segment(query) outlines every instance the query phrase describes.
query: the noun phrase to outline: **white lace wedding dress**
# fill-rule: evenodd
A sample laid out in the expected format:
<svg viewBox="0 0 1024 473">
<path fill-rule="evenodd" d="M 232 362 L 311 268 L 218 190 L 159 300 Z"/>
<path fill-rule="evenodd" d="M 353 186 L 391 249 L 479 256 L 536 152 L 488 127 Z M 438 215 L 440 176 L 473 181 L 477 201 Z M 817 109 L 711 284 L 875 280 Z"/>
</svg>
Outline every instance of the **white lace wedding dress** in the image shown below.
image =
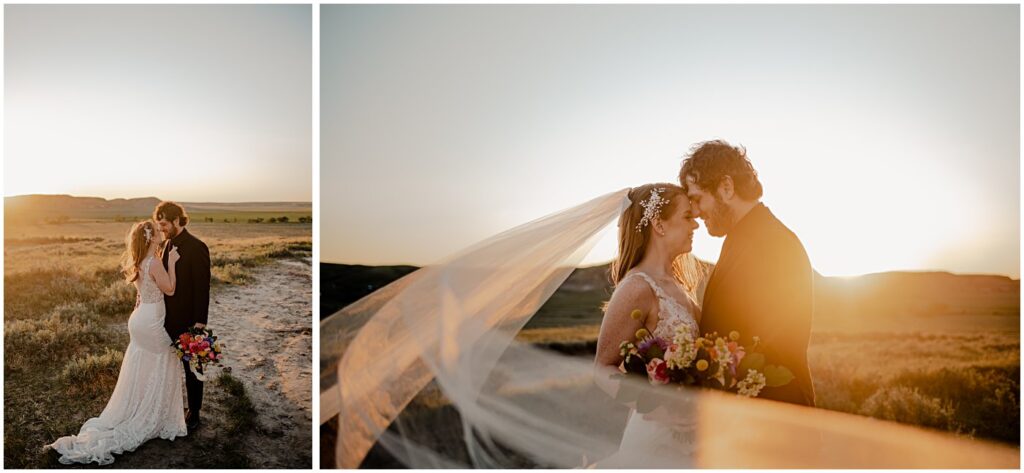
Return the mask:
<svg viewBox="0 0 1024 473">
<path fill-rule="evenodd" d="M 148 270 L 155 259 L 152 255 L 143 261 L 139 287 L 141 302 L 128 319 L 130 342 L 125 353 L 115 388 L 107 405 L 100 415 L 85 422 L 78 435 L 62 437 L 48 446 L 61 454 L 59 461 L 64 464 L 97 462 L 100 466 L 114 462 L 113 455 L 133 450 L 146 441 L 157 437 L 170 440 L 186 435 L 182 394 L 183 372 L 181 363 L 170 347 L 171 341 L 164 328 L 165 309 L 163 295 Z"/>
<path fill-rule="evenodd" d="M 697 417 L 695 412 L 674 412 L 671 420 L 652 418 L 648 419 L 633 411 L 625 428 L 618 452 L 598 463 L 598 468 L 686 468 L 694 465 L 696 451 Z M 677 327 L 686 327 L 695 338 L 699 336 L 699 326 L 692 313 L 680 302 L 666 293 L 653 278 L 640 271 L 634 271 L 625 278 L 638 277 L 644 279 L 651 287 L 659 300 L 659 319 L 653 333 L 654 336 L 670 340 L 675 336 Z"/>
</svg>

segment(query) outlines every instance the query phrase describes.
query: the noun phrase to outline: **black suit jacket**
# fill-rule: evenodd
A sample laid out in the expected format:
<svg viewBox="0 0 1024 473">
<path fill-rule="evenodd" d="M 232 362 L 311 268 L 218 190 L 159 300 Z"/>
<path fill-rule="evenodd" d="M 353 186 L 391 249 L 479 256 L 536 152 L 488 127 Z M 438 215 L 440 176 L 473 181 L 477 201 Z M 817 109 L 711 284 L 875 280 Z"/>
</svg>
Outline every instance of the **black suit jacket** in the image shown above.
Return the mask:
<svg viewBox="0 0 1024 473">
<path fill-rule="evenodd" d="M 733 227 L 723 244 L 721 255 L 708 282 L 703 301 L 701 329 L 704 333 L 716 332 L 724 336 L 733 330 L 740 331 L 742 344 L 750 347 L 754 335 L 762 339 L 758 350 L 765 354 L 769 364 L 781 364 L 793 372 L 795 379 L 785 386 L 764 389 L 758 397 L 814 407 L 814 392 L 807 361 L 807 355 L 813 312 L 813 273 L 805 249 L 795 234 L 786 227 L 762 204 L 758 204 Z"/>
<path fill-rule="evenodd" d="M 164 267 L 168 268 L 169 244 L 177 247 L 180 257 L 176 264 L 176 282 L 175 295 L 164 297 L 166 312 L 164 326 L 168 334 L 173 340 L 197 323 L 206 324 L 208 317 L 210 284 L 211 276 L 209 251 L 207 245 L 192 235 L 183 228 L 179 234 L 166 243 L 162 258 Z"/>
</svg>

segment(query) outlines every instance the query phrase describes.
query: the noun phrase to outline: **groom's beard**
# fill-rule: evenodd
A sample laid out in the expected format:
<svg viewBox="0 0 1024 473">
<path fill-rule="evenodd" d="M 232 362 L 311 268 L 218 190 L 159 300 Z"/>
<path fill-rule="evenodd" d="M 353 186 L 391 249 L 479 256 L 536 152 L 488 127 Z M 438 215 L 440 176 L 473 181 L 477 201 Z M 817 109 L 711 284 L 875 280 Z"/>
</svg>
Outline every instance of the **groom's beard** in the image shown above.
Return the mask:
<svg viewBox="0 0 1024 473">
<path fill-rule="evenodd" d="M 734 215 L 731 207 L 720 201 L 715 198 L 713 208 L 705 220 L 708 232 L 711 236 L 720 237 L 726 236 L 733 226 L 734 220 Z"/>
</svg>

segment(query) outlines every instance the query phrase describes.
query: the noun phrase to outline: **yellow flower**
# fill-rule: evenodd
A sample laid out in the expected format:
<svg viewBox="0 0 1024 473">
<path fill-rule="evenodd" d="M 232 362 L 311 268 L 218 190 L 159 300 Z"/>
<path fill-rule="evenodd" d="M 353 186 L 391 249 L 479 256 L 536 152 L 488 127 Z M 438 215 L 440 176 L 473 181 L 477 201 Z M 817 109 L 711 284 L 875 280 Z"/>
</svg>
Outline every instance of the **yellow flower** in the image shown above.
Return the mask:
<svg viewBox="0 0 1024 473">
<path fill-rule="evenodd" d="M 635 332 L 635 336 L 637 340 L 642 339 L 647 337 L 651 335 L 650 334 L 649 331 L 645 328 L 640 328 Z"/>
<path fill-rule="evenodd" d="M 721 338 L 717 338 L 715 341 L 715 345 L 718 347 L 723 347 L 725 346 L 725 342 L 724 339 Z"/>
<path fill-rule="evenodd" d="M 707 360 L 701 359 L 702 360 L 698 360 L 696 364 L 696 368 L 700 371 L 705 371 L 709 366 L 709 364 Z"/>
<path fill-rule="evenodd" d="M 630 317 L 634 320 L 640 320 L 643 318 L 643 314 L 639 309 L 635 309 L 631 312 Z"/>
<path fill-rule="evenodd" d="M 735 331 L 731 331 L 729 335 L 730 340 L 734 341 L 738 341 L 740 339 L 740 335 L 739 332 Z"/>
</svg>

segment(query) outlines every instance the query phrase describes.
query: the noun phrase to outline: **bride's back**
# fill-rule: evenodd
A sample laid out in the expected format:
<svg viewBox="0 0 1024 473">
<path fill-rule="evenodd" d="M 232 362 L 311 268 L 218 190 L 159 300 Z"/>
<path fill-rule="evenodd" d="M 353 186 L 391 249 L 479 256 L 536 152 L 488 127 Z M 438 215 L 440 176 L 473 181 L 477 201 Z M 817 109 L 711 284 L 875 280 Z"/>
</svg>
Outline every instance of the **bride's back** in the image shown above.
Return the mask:
<svg viewBox="0 0 1024 473">
<path fill-rule="evenodd" d="M 139 278 L 133 283 L 138 291 L 142 303 L 158 303 L 163 302 L 163 295 L 151 273 L 150 269 L 152 264 L 160 264 L 152 255 L 145 258 L 139 266 Z"/>
</svg>

